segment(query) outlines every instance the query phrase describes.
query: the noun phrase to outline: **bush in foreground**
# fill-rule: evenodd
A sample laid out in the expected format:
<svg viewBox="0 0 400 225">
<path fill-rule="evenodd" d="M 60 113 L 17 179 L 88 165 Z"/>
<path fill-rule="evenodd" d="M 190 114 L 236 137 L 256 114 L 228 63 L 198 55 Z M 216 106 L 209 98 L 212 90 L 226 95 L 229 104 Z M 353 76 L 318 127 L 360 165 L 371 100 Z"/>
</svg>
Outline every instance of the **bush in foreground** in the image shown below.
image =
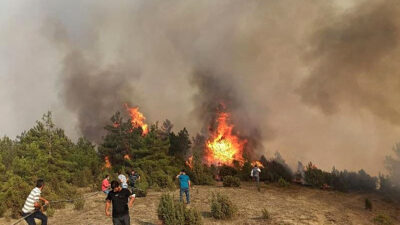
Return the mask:
<svg viewBox="0 0 400 225">
<path fill-rule="evenodd" d="M 82 198 L 75 200 L 74 203 L 74 209 L 77 210 L 81 210 L 83 209 L 85 204 L 85 200 Z"/>
<path fill-rule="evenodd" d="M 162 194 L 158 207 L 158 217 L 162 222 L 163 224 L 168 225 L 199 225 L 203 224 L 201 216 L 199 212 L 194 208 L 189 209 L 185 207 L 185 205 L 181 202 L 175 201 L 171 195 L 167 194 Z"/>
<path fill-rule="evenodd" d="M 365 209 L 368 210 L 372 211 L 372 203 L 367 197 L 365 200 Z"/>
<path fill-rule="evenodd" d="M 265 208 L 263 208 L 262 211 L 262 219 L 266 220 L 270 219 L 271 216 L 270 215 L 269 211 Z"/>
<path fill-rule="evenodd" d="M 289 185 L 289 184 L 285 179 L 281 178 L 278 180 L 278 183 L 279 187 L 288 187 Z"/>
<path fill-rule="evenodd" d="M 392 219 L 388 216 L 385 214 L 380 214 L 376 216 L 373 220 L 375 224 L 382 225 L 392 225 L 393 223 Z"/>
<path fill-rule="evenodd" d="M 233 217 L 237 212 L 238 210 L 237 208 L 229 198 L 228 196 L 220 194 L 221 193 L 214 193 L 212 194 L 211 203 L 211 215 L 216 219 L 229 219 Z"/>
<path fill-rule="evenodd" d="M 223 186 L 226 187 L 240 187 L 240 179 L 237 177 L 230 176 L 227 176 L 223 177 Z"/>
</svg>

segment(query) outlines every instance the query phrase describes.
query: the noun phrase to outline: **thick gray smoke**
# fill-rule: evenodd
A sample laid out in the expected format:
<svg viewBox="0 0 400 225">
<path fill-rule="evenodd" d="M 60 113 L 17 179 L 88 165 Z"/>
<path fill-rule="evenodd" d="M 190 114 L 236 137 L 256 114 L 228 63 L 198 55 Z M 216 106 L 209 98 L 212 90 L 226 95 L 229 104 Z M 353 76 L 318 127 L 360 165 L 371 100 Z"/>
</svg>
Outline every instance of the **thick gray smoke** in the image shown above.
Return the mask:
<svg viewBox="0 0 400 225">
<path fill-rule="evenodd" d="M 66 56 L 64 63 L 65 67 L 63 72 L 64 74 L 63 78 L 64 88 L 62 95 L 66 105 L 69 109 L 76 113 L 78 120 L 78 126 L 84 136 L 95 142 L 99 143 L 103 133 L 105 124 L 109 121 L 111 114 L 117 111 L 122 111 L 122 103 L 130 103 L 129 95 L 133 93 L 132 88 L 127 81 L 134 76 L 134 71 L 123 71 L 121 67 L 114 67 L 99 71 L 95 63 L 90 63 L 78 52 L 72 52 Z"/>
<path fill-rule="evenodd" d="M 214 132 L 218 126 L 217 119 L 221 113 L 229 113 L 230 117 L 228 123 L 234 126 L 233 132 L 244 140 L 247 140 L 245 151 L 246 154 L 253 159 L 258 159 L 263 153 L 262 138 L 259 125 L 251 117 L 250 119 L 246 110 L 246 100 L 240 98 L 239 93 L 243 93 L 238 88 L 240 87 L 234 80 L 230 79 L 231 75 L 216 74 L 210 70 L 202 69 L 204 70 L 195 71 L 192 81 L 195 88 L 198 88 L 198 92 L 194 97 L 195 107 L 193 112 L 202 122 L 203 126 L 201 132 L 203 136 L 207 137 L 210 131 Z M 268 133 L 268 129 L 263 130 Z"/>
<path fill-rule="evenodd" d="M 312 67 L 311 74 L 302 84 L 300 91 L 303 100 L 307 103 L 318 106 L 326 113 L 330 114 L 339 111 L 344 104 L 357 110 L 361 109 L 369 111 L 382 119 L 400 126 L 400 107 L 398 103 L 400 99 L 399 89 L 400 85 L 399 60 L 399 51 L 400 5 L 398 1 L 392 0 L 384 1 L 371 1 L 342 17 L 336 18 L 314 35 L 312 50 L 309 56 L 315 65 Z"/>
<path fill-rule="evenodd" d="M 271 156 L 276 150 L 290 163 L 313 161 L 318 167 L 329 170 L 334 166 L 339 169 L 363 169 L 376 174 L 383 169 L 384 156 L 390 154 L 392 146 L 400 138 L 399 101 L 398 46 L 399 8 L 397 1 L 355 0 L 325 1 L 269 0 L 263 1 L 249 0 L 160 1 L 154 0 L 110 1 L 106 0 L 60 1 L 15 1 L 7 0 L 0 3 L 0 26 L 4 32 L 0 32 L 0 74 L 0 97 L 2 103 L 0 122 L 0 134 L 15 135 L 28 128 L 47 110 L 52 110 L 57 124 L 66 129 L 68 134 L 76 137 L 82 134 L 97 142 L 101 138 L 104 122 L 126 102 L 133 106 L 137 105 L 147 118 L 148 123 L 170 119 L 174 124 L 174 130 L 186 127 L 193 136 L 209 125 L 219 101 L 223 101 L 231 112 L 238 133 L 250 139 L 252 150 Z"/>
</svg>

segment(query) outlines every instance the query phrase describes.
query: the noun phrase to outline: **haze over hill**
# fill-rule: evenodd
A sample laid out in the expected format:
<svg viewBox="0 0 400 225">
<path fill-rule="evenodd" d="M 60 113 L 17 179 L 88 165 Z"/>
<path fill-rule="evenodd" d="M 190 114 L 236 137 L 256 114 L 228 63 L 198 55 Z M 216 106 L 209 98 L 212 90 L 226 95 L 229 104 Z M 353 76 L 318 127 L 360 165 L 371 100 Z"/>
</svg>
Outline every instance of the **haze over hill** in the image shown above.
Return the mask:
<svg viewBox="0 0 400 225">
<path fill-rule="evenodd" d="M 58 125 L 66 129 L 68 134 L 76 137 L 82 134 L 94 141 L 99 140 L 104 122 L 126 102 L 140 107 L 149 122 L 161 121 L 168 118 L 174 123 L 176 129 L 187 127 L 192 136 L 204 129 L 208 111 L 203 112 L 204 106 L 217 103 L 221 99 L 232 103 L 231 111 L 237 128 L 252 135 L 260 142 L 256 151 L 270 155 L 277 150 L 291 163 L 313 161 L 320 167 L 328 170 L 333 166 L 355 170 L 362 168 L 373 175 L 383 170 L 384 156 L 390 154 L 392 146 L 400 140 L 399 76 L 398 72 L 399 4 L 394 0 L 339 1 L 335 3 L 308 0 L 258 1 L 115 1 L 26 1 L 0 1 L 0 101 L 0 135 L 15 136 L 32 125 L 46 110 L 52 110 Z"/>
</svg>

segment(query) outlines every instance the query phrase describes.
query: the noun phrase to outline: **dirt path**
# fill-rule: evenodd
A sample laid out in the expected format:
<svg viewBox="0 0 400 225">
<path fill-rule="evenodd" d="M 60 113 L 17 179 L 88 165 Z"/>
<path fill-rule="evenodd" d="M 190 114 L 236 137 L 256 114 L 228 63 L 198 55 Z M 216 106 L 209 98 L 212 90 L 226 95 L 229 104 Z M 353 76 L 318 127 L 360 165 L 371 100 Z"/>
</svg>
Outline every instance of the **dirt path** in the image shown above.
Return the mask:
<svg viewBox="0 0 400 225">
<path fill-rule="evenodd" d="M 348 194 L 330 191 L 326 191 L 318 190 L 296 186 L 292 186 L 287 188 L 281 188 L 271 185 L 263 185 L 260 193 L 251 183 L 244 183 L 241 188 L 225 188 L 218 186 L 196 186 L 191 191 L 191 195 L 192 203 L 190 207 L 196 207 L 202 214 L 204 218 L 204 224 L 221 225 L 235 224 L 240 225 L 270 224 L 285 225 L 311 225 L 328 224 L 349 225 L 374 224 L 372 221 L 375 216 L 380 213 L 384 213 L 392 216 L 396 224 L 400 224 L 400 207 L 392 204 L 386 203 L 377 196 L 372 195 Z M 73 206 L 69 205 L 64 209 L 56 211 L 55 215 L 49 219 L 49 225 L 112 225 L 111 219 L 104 216 L 104 195 L 101 193 L 87 199 L 84 209 L 80 211 L 72 210 Z M 155 225 L 160 224 L 157 218 L 157 210 L 158 202 L 162 192 L 150 191 L 146 198 L 137 198 L 130 212 L 132 224 L 143 225 Z M 219 221 L 209 217 L 210 210 L 209 201 L 209 197 L 212 192 L 221 192 L 228 195 L 237 205 L 239 209 L 238 216 L 231 220 L 227 221 Z M 367 197 L 372 200 L 374 209 L 370 212 L 364 209 L 364 199 Z M 271 219 L 267 221 L 261 219 L 261 211 L 264 207 L 271 213 Z M 2 219 L 0 224 L 9 225 L 16 220 L 6 221 Z M 180 197 L 177 189 L 176 191 L 172 192 L 176 198 Z M 18 224 L 25 224 L 25 221 Z"/>
</svg>

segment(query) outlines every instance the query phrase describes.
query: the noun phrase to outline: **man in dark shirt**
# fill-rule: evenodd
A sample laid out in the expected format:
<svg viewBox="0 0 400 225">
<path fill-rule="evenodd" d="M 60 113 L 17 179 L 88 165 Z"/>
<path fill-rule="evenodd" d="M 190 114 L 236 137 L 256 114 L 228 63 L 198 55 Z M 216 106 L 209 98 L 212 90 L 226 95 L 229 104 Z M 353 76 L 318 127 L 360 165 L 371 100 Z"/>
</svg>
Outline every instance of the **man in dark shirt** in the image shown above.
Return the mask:
<svg viewBox="0 0 400 225">
<path fill-rule="evenodd" d="M 112 191 L 108 193 L 106 200 L 105 213 L 107 216 L 111 216 L 109 210 L 112 202 L 112 220 L 114 225 L 130 225 L 129 207 L 132 207 L 135 197 L 135 195 L 132 195 L 130 191 L 128 189 L 122 188 L 119 182 L 114 180 L 111 184 Z M 129 204 L 128 202 L 129 199 Z"/>
<path fill-rule="evenodd" d="M 136 172 L 133 170 L 132 170 L 129 176 L 129 185 L 131 188 L 131 192 L 134 193 L 135 186 L 136 182 L 140 180 L 140 175 Z"/>
</svg>

